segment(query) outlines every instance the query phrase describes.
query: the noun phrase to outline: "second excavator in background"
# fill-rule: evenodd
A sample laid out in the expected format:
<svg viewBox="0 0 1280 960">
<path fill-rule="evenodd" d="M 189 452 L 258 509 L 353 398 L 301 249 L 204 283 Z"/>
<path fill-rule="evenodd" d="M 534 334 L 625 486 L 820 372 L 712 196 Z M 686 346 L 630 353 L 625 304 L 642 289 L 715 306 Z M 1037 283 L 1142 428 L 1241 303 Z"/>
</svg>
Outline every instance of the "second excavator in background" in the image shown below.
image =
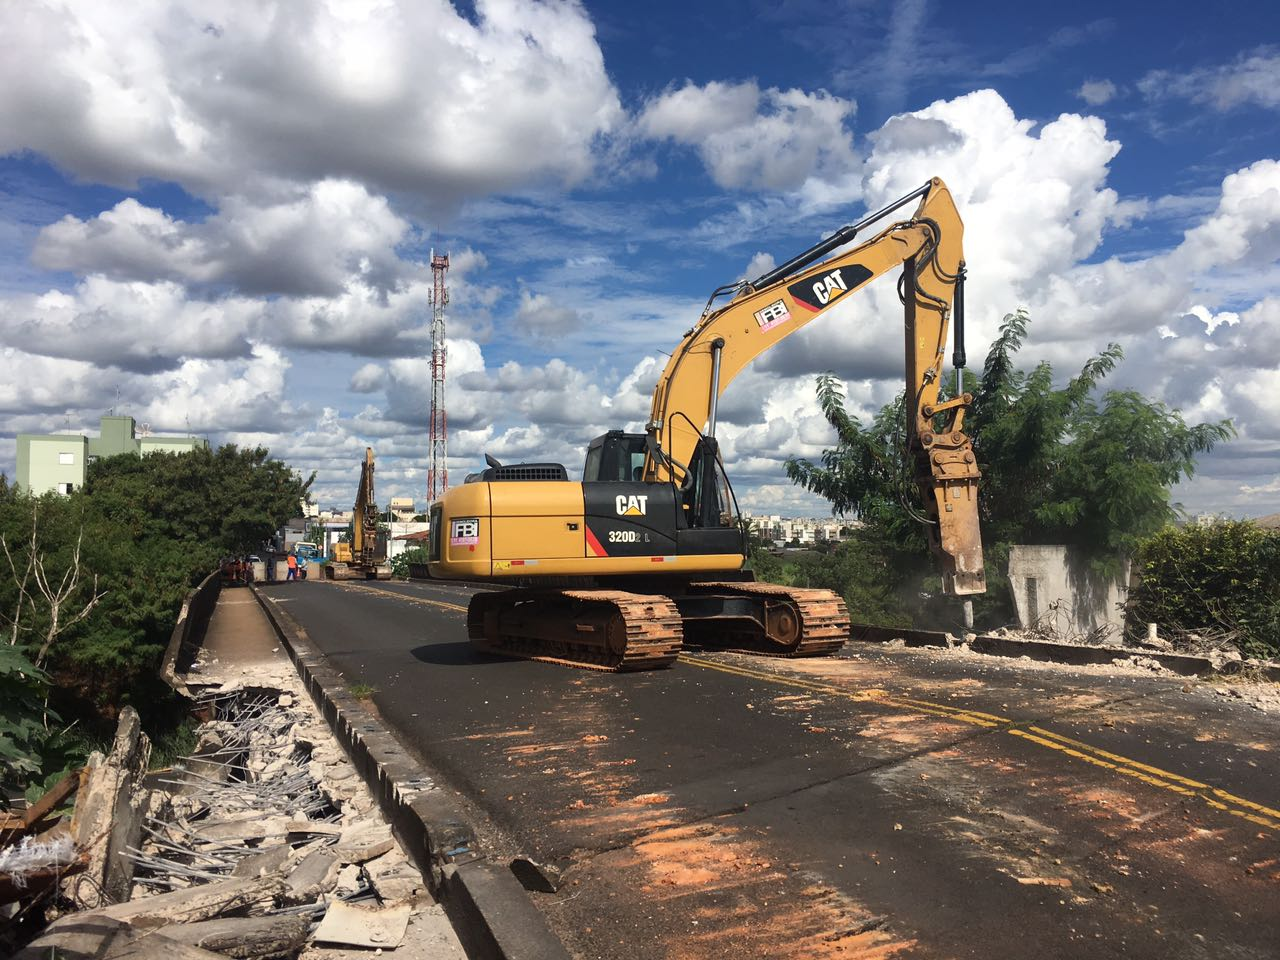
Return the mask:
<svg viewBox="0 0 1280 960">
<path fill-rule="evenodd" d="M 334 544 L 332 558 L 323 565 L 324 578 L 328 580 L 367 579 L 389 580 L 392 576 L 392 568 L 387 559 L 387 542 L 385 533 L 379 530 L 377 505 L 374 496 L 374 455 L 372 449 L 367 446 L 353 507 L 352 524 L 349 542 Z"/>
<path fill-rule="evenodd" d="M 479 580 L 515 588 L 474 595 L 467 614 L 470 639 L 479 650 L 618 672 L 672 664 L 685 641 L 758 654 L 789 657 L 831 655 L 847 640 L 851 620 L 842 598 L 830 591 L 756 582 L 745 565 L 747 541 L 716 442 L 718 398 L 745 365 L 894 267 L 903 267 L 897 290 L 904 307 L 907 459 L 913 464 L 932 550 L 941 561 L 945 591 L 961 596 L 985 591 L 977 496 L 979 471 L 963 421 L 970 394 L 938 402 L 948 327 L 955 327 L 954 367 L 963 367 L 964 267 L 961 220 L 945 184 L 935 178 L 906 196 L 822 241 L 756 280 L 721 287 L 671 355 L 653 393 L 651 413 L 642 434 L 612 430 L 588 444 L 582 482 L 572 482 L 560 463 L 501 464 L 487 455 L 488 468 L 449 490 L 430 509 L 430 573 L 437 578 Z M 915 214 L 849 249 L 856 234 L 917 199 Z"/>
</svg>

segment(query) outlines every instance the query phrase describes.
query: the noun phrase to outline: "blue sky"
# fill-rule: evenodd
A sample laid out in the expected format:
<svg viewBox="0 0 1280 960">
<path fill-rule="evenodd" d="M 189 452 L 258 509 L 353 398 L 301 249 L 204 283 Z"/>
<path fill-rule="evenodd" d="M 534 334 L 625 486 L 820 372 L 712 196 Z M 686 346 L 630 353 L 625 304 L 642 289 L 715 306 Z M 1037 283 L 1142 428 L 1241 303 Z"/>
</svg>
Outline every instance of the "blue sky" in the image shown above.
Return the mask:
<svg viewBox="0 0 1280 960">
<path fill-rule="evenodd" d="M 761 271 L 935 174 L 948 180 L 967 222 L 971 357 L 981 357 L 1002 315 L 1022 306 L 1033 316 L 1027 359 L 1050 359 L 1063 377 L 1113 340 L 1128 352 L 1113 380 L 1182 409 L 1190 420 L 1232 418 L 1240 432 L 1175 493 L 1189 508 L 1255 516 L 1280 510 L 1280 431 L 1267 399 L 1280 393 L 1280 45 L 1280 17 L 1269 4 L 1233 3 L 1228 17 L 1185 5 L 1063 5 L 849 2 L 582 4 L 517 2 L 243 3 L 8 5 L 0 17 L 0 358 L 0 470 L 12 473 L 16 433 L 90 426 L 115 403 L 158 432 L 192 429 L 219 441 L 266 444 L 302 471 L 316 470 L 319 502 L 339 506 L 350 499 L 363 446 L 376 447 L 381 495 L 425 496 L 429 250 L 451 253 L 449 445 L 454 480 L 492 453 L 503 459 L 560 459 L 575 470 L 592 435 L 641 421 L 662 360 L 717 285 Z M 724 398 L 722 438 L 740 499 L 753 511 L 822 514 L 822 505 L 784 481 L 786 455 L 815 456 L 831 438 L 813 403 L 812 376 L 829 368 L 845 379 L 853 408 L 867 414 L 899 390 L 900 313 L 889 282 L 815 323 L 748 369 Z"/>
</svg>

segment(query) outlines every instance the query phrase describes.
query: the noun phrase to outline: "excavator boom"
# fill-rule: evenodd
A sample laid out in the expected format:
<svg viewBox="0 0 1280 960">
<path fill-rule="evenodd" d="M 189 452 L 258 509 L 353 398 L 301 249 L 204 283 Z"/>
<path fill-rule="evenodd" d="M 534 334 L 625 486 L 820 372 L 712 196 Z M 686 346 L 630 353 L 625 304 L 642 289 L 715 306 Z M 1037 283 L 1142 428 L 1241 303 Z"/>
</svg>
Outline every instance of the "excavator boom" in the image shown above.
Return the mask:
<svg viewBox="0 0 1280 960">
<path fill-rule="evenodd" d="M 937 404 L 948 330 L 954 314 L 959 335 L 963 321 L 963 226 L 950 194 L 941 180 L 935 179 L 859 223 L 846 228 L 763 277 L 733 288 L 734 300 L 718 310 L 708 309 L 672 354 L 655 388 L 649 422 L 645 477 L 649 482 L 685 482 L 694 453 L 705 435 L 714 435 L 717 399 L 749 362 L 891 269 L 904 268 L 900 291 L 904 306 L 907 452 L 914 462 L 933 548 L 942 562 L 946 589 L 955 594 L 982 593 L 985 587 L 977 506 L 978 470 L 969 438 L 963 432 L 963 414 L 971 396 Z M 817 258 L 850 242 L 858 231 L 917 198 L 920 202 L 912 218 L 895 223 L 867 241 L 815 264 Z M 956 361 L 964 365 L 962 337 L 957 337 Z"/>
</svg>

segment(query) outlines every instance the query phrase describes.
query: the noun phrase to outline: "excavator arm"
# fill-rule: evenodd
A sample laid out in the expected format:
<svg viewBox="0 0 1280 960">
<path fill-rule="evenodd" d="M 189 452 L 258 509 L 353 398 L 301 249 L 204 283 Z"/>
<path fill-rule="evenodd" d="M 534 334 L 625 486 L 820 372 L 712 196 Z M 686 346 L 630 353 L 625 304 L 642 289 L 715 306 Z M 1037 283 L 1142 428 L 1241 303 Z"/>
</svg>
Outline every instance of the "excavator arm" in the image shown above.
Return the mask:
<svg viewBox="0 0 1280 960">
<path fill-rule="evenodd" d="M 949 324 L 956 322 L 955 366 L 963 366 L 963 226 L 947 187 L 936 178 L 891 205 L 842 230 L 755 281 L 716 291 L 734 294 L 729 304 L 713 310 L 716 295 L 670 358 L 654 391 L 646 441 L 645 480 L 684 484 L 690 476 L 689 466 L 704 435 L 714 438 L 717 399 L 748 363 L 886 272 L 902 267 L 899 291 L 904 307 L 907 452 L 914 464 L 931 546 L 943 565 L 945 590 L 960 595 L 984 592 L 985 584 L 977 504 L 978 470 L 969 437 L 963 431 L 964 412 L 973 399 L 969 393 L 939 404 L 938 396 Z M 852 242 L 857 233 L 918 198 L 919 203 L 912 218 L 894 222 L 866 242 L 816 262 Z"/>
<path fill-rule="evenodd" d="M 377 512 L 374 497 L 374 456 L 372 448 L 367 447 L 353 508 L 352 533 L 352 547 L 353 555 L 357 562 L 369 563 L 373 561 L 377 535 Z"/>
</svg>

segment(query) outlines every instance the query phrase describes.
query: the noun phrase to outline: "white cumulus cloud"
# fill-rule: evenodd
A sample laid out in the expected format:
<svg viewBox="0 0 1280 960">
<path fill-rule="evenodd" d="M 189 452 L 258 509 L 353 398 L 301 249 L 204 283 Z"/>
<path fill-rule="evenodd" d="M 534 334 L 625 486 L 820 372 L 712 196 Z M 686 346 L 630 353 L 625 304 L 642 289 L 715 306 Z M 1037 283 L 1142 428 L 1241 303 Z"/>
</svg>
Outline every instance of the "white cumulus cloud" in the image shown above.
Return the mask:
<svg viewBox="0 0 1280 960">
<path fill-rule="evenodd" d="M 811 93 L 796 89 L 760 88 L 753 80 L 737 84 L 709 83 L 701 87 L 688 81 L 680 88 L 672 88 L 647 103 L 636 121 L 639 131 L 654 139 L 666 139 L 696 148 L 713 181 L 728 189 L 746 188 L 779 191 L 797 189 L 810 179 L 843 176 L 855 162 L 851 132 L 845 127 L 857 108 L 855 103 L 820 90 Z"/>
<path fill-rule="evenodd" d="M 32 149 L 85 180 L 130 187 L 142 177 L 177 182 L 192 192 L 217 195 L 279 189 L 282 184 L 347 178 L 452 206 L 459 199 L 540 181 L 576 183 L 593 172 L 597 140 L 618 126 L 623 114 L 588 16 L 577 3 L 479 0 L 470 19 L 445 0 L 386 0 L 377 4 L 232 1 L 212 6 L 192 0 L 161 4 L 120 5 L 74 0 L 16 5 L 3 17 L 6 54 L 0 61 L 0 154 Z"/>
<path fill-rule="evenodd" d="M 41 230 L 33 252 L 33 261 L 48 269 L 100 274 L 119 280 L 170 280 L 190 285 L 224 285 L 248 294 L 336 295 L 351 276 L 382 289 L 389 287 L 411 270 L 394 252 L 409 230 L 409 222 L 391 210 L 386 197 L 371 195 L 362 185 L 349 181 L 325 180 L 310 185 L 293 198 L 259 205 L 236 195 L 222 200 L 216 215 L 197 223 L 186 223 L 130 198 L 86 221 L 69 215 Z"/>
<path fill-rule="evenodd" d="M 1116 85 L 1109 78 L 1099 80 L 1085 80 L 1077 91 L 1077 96 L 1090 106 L 1100 106 L 1108 103 L 1115 98 L 1118 92 Z"/>
</svg>

